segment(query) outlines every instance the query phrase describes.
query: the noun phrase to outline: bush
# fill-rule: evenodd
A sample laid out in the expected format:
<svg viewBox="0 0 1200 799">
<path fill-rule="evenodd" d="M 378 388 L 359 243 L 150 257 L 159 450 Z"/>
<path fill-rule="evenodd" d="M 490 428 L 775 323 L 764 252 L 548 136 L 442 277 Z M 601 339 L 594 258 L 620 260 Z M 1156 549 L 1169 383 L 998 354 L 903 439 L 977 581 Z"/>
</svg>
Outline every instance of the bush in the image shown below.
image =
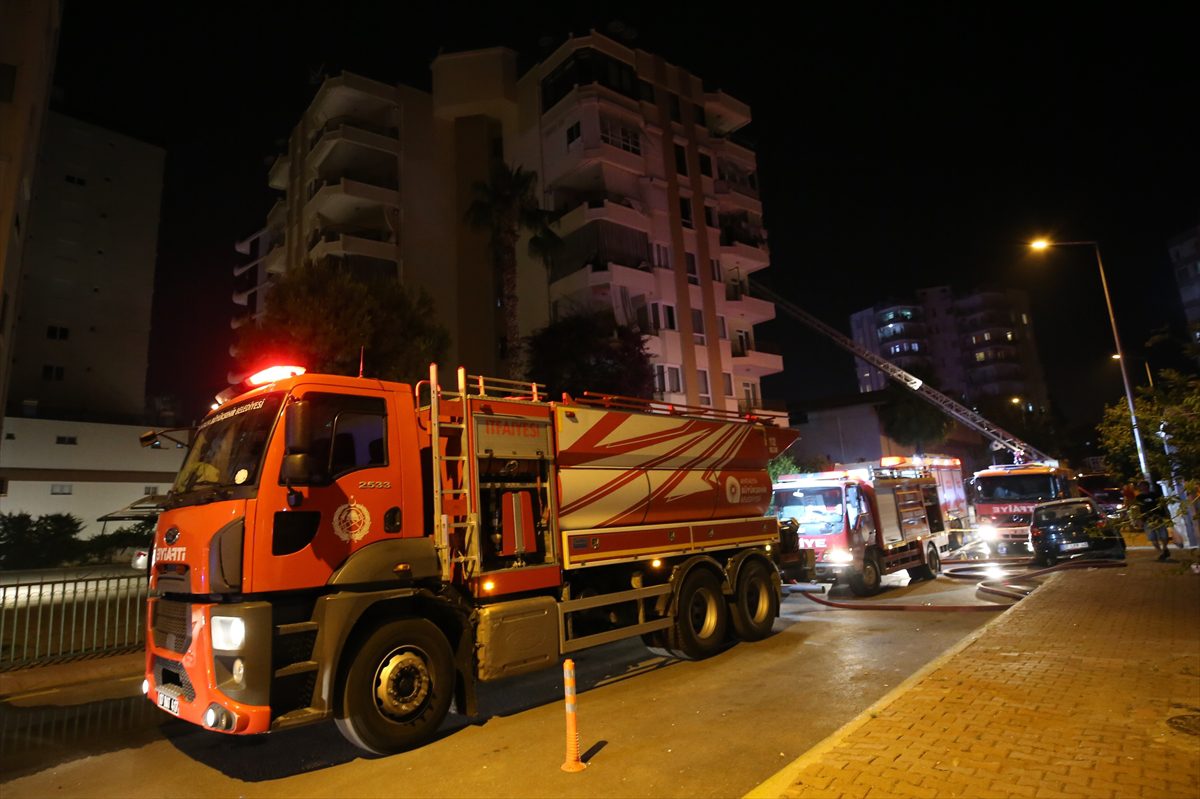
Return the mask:
<svg viewBox="0 0 1200 799">
<path fill-rule="evenodd" d="M 83 527 L 82 520 L 69 514 L 47 514 L 34 519 L 27 513 L 0 514 L 0 569 L 25 569 L 54 567 L 78 559 L 83 553 L 85 545 L 77 538 Z"/>
</svg>

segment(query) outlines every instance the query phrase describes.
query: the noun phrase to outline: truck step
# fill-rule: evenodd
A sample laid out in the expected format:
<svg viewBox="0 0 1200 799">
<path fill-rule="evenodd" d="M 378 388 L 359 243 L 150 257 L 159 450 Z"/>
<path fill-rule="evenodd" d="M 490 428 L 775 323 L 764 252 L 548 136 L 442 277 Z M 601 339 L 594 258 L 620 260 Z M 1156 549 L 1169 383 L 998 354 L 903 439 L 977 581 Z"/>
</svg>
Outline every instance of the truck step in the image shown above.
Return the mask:
<svg viewBox="0 0 1200 799">
<path fill-rule="evenodd" d="M 294 663 L 276 670 L 273 675 L 277 678 L 280 678 L 317 671 L 319 666 L 317 662 L 311 661 L 302 661 Z"/>
<path fill-rule="evenodd" d="M 278 730 L 306 724 L 320 720 L 330 715 L 328 711 L 322 711 L 312 708 L 301 708 L 287 713 L 273 720 L 271 724 L 271 730 Z"/>
<path fill-rule="evenodd" d="M 275 625 L 276 634 L 281 635 L 287 635 L 311 632 L 315 631 L 319 629 L 319 624 L 314 621 L 306 621 L 301 622 Z"/>
</svg>

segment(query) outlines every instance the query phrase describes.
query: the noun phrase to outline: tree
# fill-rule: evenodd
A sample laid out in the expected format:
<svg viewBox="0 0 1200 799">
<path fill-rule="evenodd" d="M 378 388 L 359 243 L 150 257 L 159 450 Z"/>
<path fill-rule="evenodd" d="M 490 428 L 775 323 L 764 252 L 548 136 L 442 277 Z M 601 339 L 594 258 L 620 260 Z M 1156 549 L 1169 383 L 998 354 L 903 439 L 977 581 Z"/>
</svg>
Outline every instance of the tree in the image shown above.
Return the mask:
<svg viewBox="0 0 1200 799">
<path fill-rule="evenodd" d="M 936 446 L 946 439 L 952 426 L 951 418 L 908 388 L 892 382 L 885 391 L 886 395 L 885 402 L 878 407 L 878 414 L 884 433 L 902 446 L 914 448 L 916 452 L 924 452 L 926 447 Z M 925 375 L 915 375 L 923 379 Z"/>
<path fill-rule="evenodd" d="M 73 560 L 80 554 L 81 544 L 77 537 L 82 530 L 82 520 L 68 514 L 49 514 L 40 516 L 35 519 L 28 513 L 16 513 L 0 514 L 0 565 L 5 569 L 23 569 L 53 567 Z"/>
<path fill-rule="evenodd" d="M 529 361 L 528 374 L 530 380 L 546 384 L 552 397 L 563 391 L 577 396 L 587 390 L 633 397 L 652 398 L 654 389 L 654 373 L 643 335 L 625 326 L 618 325 L 609 311 L 579 313 L 562 318 L 535 332 L 526 342 Z"/>
<path fill-rule="evenodd" d="M 433 302 L 422 289 L 412 293 L 393 277 L 358 279 L 340 264 L 325 262 L 290 271 L 276 280 L 266 298 L 264 312 L 258 324 L 239 327 L 238 357 L 243 367 L 250 370 L 265 362 L 293 358 L 312 372 L 358 375 L 361 353 L 365 375 L 390 380 L 415 380 L 426 374 L 428 364 L 442 359 L 448 347 L 449 335 L 435 320 Z"/>
<path fill-rule="evenodd" d="M 510 378 L 519 374 L 518 359 L 514 357 L 520 334 L 518 310 L 516 246 L 523 231 L 531 234 L 528 245 L 529 254 L 546 262 L 560 243 L 559 237 L 549 228 L 556 215 L 541 208 L 536 197 L 537 173 L 517 166 L 511 167 L 499 160 L 493 163 L 488 183 L 476 182 L 473 187 L 474 199 L 466 213 L 466 220 L 474 227 L 489 230 L 491 254 L 500 285 L 500 298 L 504 315 L 505 338 L 502 355 L 508 362 Z"/>
<path fill-rule="evenodd" d="M 1138 387 L 1135 391 L 1135 408 L 1149 469 L 1156 479 L 1169 479 L 1174 474 L 1173 469 L 1189 484 L 1189 493 L 1194 494 L 1194 484 L 1200 481 L 1200 378 L 1164 369 L 1157 374 L 1154 388 Z M 1103 418 L 1097 429 L 1102 449 L 1111 470 L 1126 479 L 1140 479 L 1140 467 L 1132 435 L 1132 429 L 1127 402 L 1120 400 L 1105 408 Z M 1169 460 L 1160 431 L 1170 436 L 1168 442 L 1173 452 Z"/>
<path fill-rule="evenodd" d="M 833 464 L 826 458 L 822 456 L 814 456 L 796 461 L 786 450 L 768 462 L 768 473 L 772 482 L 776 482 L 782 475 L 811 473 L 823 471 L 833 468 Z"/>
</svg>

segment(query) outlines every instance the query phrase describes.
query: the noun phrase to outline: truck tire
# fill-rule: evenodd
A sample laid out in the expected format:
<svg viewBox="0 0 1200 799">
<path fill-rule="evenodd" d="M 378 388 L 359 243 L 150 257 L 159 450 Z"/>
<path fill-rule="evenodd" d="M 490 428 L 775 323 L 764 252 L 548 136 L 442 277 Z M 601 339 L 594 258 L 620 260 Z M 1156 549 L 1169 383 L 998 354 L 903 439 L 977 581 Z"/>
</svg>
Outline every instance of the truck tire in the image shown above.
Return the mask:
<svg viewBox="0 0 1200 799">
<path fill-rule="evenodd" d="M 849 578 L 849 584 L 852 592 L 858 596 L 870 596 L 876 594 L 880 591 L 882 582 L 882 574 L 877 554 L 869 553 L 864 556 L 862 572 L 851 574 Z"/>
<path fill-rule="evenodd" d="M 729 615 L 735 633 L 742 641 L 755 641 L 763 639 L 770 633 L 779 611 L 778 597 L 771 580 L 769 571 L 760 560 L 750 560 L 743 565 L 738 574 L 734 594 L 729 603 Z"/>
<path fill-rule="evenodd" d="M 455 681 L 452 652 L 447 640 L 437 627 L 424 619 L 407 619 L 383 624 L 370 633 L 355 653 L 344 678 L 340 704 L 335 714 L 338 730 L 354 745 L 372 753 L 389 754 L 422 745 L 432 737 L 447 714 L 454 693 Z"/>
<path fill-rule="evenodd" d="M 931 544 L 926 548 L 926 557 L 925 562 L 922 566 L 906 569 L 911 580 L 930 580 L 935 579 L 941 569 L 940 558 L 935 545 Z"/>
<path fill-rule="evenodd" d="M 696 568 L 691 571 L 684 580 L 678 598 L 674 626 L 668 629 L 667 641 L 669 650 L 676 656 L 687 659 L 701 659 L 716 653 L 725 641 L 727 626 L 727 607 L 718 579 L 708 569 Z"/>
</svg>

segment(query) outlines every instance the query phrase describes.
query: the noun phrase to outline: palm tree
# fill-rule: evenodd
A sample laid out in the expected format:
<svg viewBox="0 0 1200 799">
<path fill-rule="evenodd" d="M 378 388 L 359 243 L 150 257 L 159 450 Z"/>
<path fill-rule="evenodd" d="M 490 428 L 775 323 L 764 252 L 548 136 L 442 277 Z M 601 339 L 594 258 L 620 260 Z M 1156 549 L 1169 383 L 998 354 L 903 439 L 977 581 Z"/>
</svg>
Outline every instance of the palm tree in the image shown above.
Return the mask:
<svg viewBox="0 0 1200 799">
<path fill-rule="evenodd" d="M 467 210 L 466 219 L 472 227 L 489 229 L 493 264 L 500 278 L 502 306 L 504 313 L 505 346 L 502 351 L 508 363 L 509 377 L 518 378 L 518 360 L 515 355 L 520 336 L 518 312 L 516 246 L 522 232 L 532 233 L 528 247 L 528 254 L 546 262 L 562 240 L 549 228 L 556 215 L 541 208 L 536 197 L 537 173 L 517 166 L 512 167 L 497 159 L 493 163 L 489 182 L 476 182 L 473 187 L 475 198 Z"/>
</svg>

